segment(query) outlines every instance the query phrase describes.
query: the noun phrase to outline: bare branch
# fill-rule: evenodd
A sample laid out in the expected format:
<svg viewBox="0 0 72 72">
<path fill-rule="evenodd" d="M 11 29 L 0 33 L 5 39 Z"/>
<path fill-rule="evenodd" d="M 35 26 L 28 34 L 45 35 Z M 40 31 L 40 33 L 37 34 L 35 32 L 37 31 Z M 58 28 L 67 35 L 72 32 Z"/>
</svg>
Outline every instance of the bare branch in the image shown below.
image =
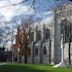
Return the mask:
<svg viewBox="0 0 72 72">
<path fill-rule="evenodd" d="M 24 3 L 29 0 L 23 0 L 23 1 L 16 4 L 11 4 L 0 7 L 1 8 L 7 7 L 8 6 L 12 6 L 10 5 L 14 6 Z"/>
<path fill-rule="evenodd" d="M 31 7 L 35 4 L 35 0 L 33 0 Z"/>
</svg>

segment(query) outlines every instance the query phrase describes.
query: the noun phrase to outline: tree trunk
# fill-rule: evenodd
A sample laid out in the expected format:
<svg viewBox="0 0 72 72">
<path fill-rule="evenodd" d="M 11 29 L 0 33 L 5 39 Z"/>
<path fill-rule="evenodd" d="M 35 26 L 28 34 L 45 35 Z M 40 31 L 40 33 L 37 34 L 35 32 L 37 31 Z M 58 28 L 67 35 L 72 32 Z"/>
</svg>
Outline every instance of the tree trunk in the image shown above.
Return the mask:
<svg viewBox="0 0 72 72">
<path fill-rule="evenodd" d="M 27 62 L 27 55 L 25 53 L 25 65 Z"/>
<path fill-rule="evenodd" d="M 34 65 L 34 50 L 35 42 L 33 42 L 33 46 L 32 50 L 33 48 L 32 53 L 32 62 Z"/>
<path fill-rule="evenodd" d="M 27 44 L 25 44 L 25 65 L 27 62 Z"/>
<path fill-rule="evenodd" d="M 21 47 L 20 50 L 19 59 L 19 63 L 21 63 Z"/>
</svg>

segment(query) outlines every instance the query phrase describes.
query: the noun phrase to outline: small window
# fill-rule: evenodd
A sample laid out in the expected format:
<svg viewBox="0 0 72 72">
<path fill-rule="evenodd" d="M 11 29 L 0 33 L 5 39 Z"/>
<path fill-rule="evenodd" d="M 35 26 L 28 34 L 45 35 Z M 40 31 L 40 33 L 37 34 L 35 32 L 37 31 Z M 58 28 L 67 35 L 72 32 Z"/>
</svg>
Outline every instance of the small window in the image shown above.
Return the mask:
<svg viewBox="0 0 72 72">
<path fill-rule="evenodd" d="M 34 32 L 31 32 L 30 38 L 31 36 L 31 41 L 34 41 Z"/>
<path fill-rule="evenodd" d="M 72 15 L 72 8 L 70 11 L 70 15 Z"/>
<path fill-rule="evenodd" d="M 38 48 L 36 46 L 35 51 L 35 55 L 38 55 Z"/>
<path fill-rule="evenodd" d="M 43 54 L 46 55 L 47 53 L 46 47 L 44 47 L 43 50 Z"/>
<path fill-rule="evenodd" d="M 45 36 L 46 34 L 45 39 L 49 39 L 50 37 L 50 30 L 48 29 L 46 29 L 46 33 Z"/>
<path fill-rule="evenodd" d="M 39 31 L 41 30 L 37 31 L 37 41 L 41 40 L 41 31 Z"/>
</svg>

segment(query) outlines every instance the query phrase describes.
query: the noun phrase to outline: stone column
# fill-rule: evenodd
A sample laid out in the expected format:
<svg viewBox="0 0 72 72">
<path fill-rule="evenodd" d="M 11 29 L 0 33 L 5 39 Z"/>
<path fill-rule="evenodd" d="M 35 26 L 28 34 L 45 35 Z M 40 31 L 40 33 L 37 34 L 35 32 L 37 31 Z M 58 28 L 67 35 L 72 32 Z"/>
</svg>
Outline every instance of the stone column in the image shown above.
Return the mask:
<svg viewBox="0 0 72 72">
<path fill-rule="evenodd" d="M 60 25 L 57 21 L 56 16 L 55 18 L 54 31 L 54 63 L 57 64 L 61 62 L 61 31 L 60 33 L 61 29 L 60 31 Z"/>
<path fill-rule="evenodd" d="M 45 34 L 44 36 L 45 32 L 44 34 L 45 30 L 45 26 L 44 24 L 41 30 L 41 38 L 40 49 L 40 64 L 44 63 L 43 62 L 43 46 L 44 40 L 45 36 L 44 38 Z"/>
<path fill-rule="evenodd" d="M 34 40 L 32 44 L 32 63 L 34 64 L 35 57 L 34 52 L 36 51 L 34 51 L 36 40 L 37 32 L 38 26 L 36 26 L 36 29 L 34 31 Z"/>
</svg>

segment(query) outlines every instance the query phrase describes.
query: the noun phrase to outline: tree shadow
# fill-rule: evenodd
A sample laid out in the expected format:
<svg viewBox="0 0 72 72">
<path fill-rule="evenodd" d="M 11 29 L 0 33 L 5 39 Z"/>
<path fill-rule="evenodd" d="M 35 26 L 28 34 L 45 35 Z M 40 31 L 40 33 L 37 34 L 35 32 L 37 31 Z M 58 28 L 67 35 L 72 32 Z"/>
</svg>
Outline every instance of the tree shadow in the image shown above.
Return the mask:
<svg viewBox="0 0 72 72">
<path fill-rule="evenodd" d="M 4 65 L 0 66 L 0 72 L 49 72 L 51 71 L 46 70 L 34 69 L 36 68 L 28 66 L 20 65 Z"/>
</svg>

